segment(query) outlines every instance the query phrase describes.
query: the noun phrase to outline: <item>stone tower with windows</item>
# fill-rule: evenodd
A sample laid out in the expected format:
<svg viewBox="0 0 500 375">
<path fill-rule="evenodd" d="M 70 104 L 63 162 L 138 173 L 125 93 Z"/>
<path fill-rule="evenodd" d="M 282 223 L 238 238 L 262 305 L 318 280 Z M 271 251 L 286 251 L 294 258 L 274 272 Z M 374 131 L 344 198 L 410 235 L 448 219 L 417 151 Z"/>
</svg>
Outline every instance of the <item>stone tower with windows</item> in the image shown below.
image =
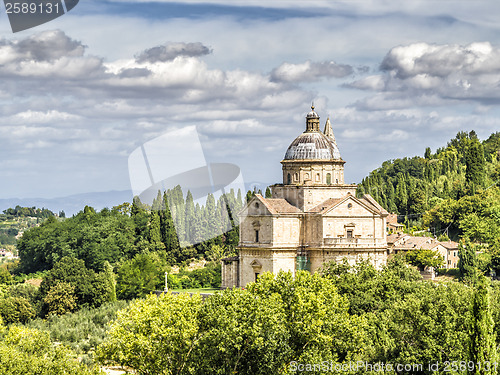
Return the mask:
<svg viewBox="0 0 500 375">
<path fill-rule="evenodd" d="M 371 196 L 355 197 L 357 185 L 344 184 L 344 164 L 328 117 L 323 133 L 320 129 L 320 118 L 312 106 L 310 111 L 306 116 L 306 129 L 289 146 L 282 161 L 283 183 L 271 186 L 272 198 L 267 198 L 257 195 L 245 206 L 240 215 L 240 229 L 239 256 L 224 259 L 222 266 L 222 287 L 245 286 L 248 282 L 255 281 L 259 274 L 266 271 L 276 273 L 281 270 L 293 272 L 303 269 L 313 272 L 317 270 L 326 262 L 347 260 L 351 263 L 367 258 L 378 268 L 387 262 L 386 219 L 388 214 Z"/>
</svg>

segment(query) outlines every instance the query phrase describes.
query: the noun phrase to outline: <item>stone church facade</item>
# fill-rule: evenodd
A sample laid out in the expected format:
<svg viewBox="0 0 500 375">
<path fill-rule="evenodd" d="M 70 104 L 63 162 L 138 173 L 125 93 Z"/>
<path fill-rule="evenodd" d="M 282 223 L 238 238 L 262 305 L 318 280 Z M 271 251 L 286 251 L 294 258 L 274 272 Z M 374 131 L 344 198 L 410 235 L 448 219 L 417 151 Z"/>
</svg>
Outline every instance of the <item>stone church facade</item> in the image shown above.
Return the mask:
<svg viewBox="0 0 500 375">
<path fill-rule="evenodd" d="M 272 198 L 265 198 L 257 194 L 246 205 L 240 214 L 240 230 L 239 255 L 222 260 L 222 288 L 243 287 L 248 283 L 256 280 L 259 274 L 266 272 L 276 273 L 282 270 L 294 273 L 298 270 L 318 271 L 324 263 L 333 261 L 340 262 L 346 259 L 352 264 L 363 259 L 368 259 L 378 268 L 387 263 L 386 219 L 389 214 L 370 195 L 364 195 L 361 199 L 355 196 L 357 186 L 344 183 L 344 161 L 341 157 L 329 119 L 325 122 L 324 131 L 320 131 L 320 118 L 312 106 L 306 117 L 306 130 L 295 139 L 288 148 L 282 161 L 283 183 L 271 186 Z"/>
</svg>

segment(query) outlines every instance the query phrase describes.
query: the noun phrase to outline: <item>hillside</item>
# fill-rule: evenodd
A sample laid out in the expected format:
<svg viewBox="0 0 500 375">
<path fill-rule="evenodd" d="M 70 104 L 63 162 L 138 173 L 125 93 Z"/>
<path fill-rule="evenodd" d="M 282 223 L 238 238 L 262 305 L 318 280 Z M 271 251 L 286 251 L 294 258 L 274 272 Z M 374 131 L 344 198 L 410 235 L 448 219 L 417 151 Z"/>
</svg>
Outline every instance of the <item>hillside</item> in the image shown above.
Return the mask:
<svg viewBox="0 0 500 375">
<path fill-rule="evenodd" d="M 381 167 L 371 172 L 359 185 L 358 194 L 368 193 L 390 212 L 399 213 L 401 221 L 408 221 L 426 226 L 436 235 L 445 234 L 455 238 L 466 236 L 474 241 L 490 243 L 497 239 L 496 232 L 500 233 L 500 195 L 498 187 L 500 183 L 500 132 L 492 133 L 488 139 L 480 141 L 475 132 L 460 132 L 445 147 L 437 149 L 433 154 L 429 147 L 425 150 L 424 157 L 415 156 L 411 158 L 395 159 L 384 162 Z"/>
<path fill-rule="evenodd" d="M 18 206 L 4 210 L 2 214 L 0 214 L 0 248 L 9 248 L 11 251 L 16 243 L 16 239 L 20 233 L 29 228 L 34 227 L 45 219 L 55 215 L 52 211 L 45 209 L 41 209 L 33 207 L 25 207 Z"/>
</svg>

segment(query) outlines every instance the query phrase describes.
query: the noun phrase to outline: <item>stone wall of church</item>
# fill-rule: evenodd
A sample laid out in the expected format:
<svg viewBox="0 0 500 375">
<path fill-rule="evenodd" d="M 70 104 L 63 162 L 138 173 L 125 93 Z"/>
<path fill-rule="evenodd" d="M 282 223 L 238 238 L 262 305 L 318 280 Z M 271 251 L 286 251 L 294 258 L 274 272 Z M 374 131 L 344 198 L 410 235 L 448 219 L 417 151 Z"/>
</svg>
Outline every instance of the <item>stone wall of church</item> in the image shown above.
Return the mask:
<svg viewBox="0 0 500 375">
<path fill-rule="evenodd" d="M 277 273 L 281 270 L 295 274 L 295 264 L 296 250 L 294 249 L 265 250 L 257 248 L 240 248 L 240 272 L 239 285 L 244 286 L 250 282 L 254 282 L 259 275 L 265 272 Z"/>
<path fill-rule="evenodd" d="M 297 217 L 292 217 L 282 216 L 273 218 L 273 246 L 282 247 L 288 247 L 292 246 L 297 247 L 301 244 L 301 220 Z"/>
<path fill-rule="evenodd" d="M 283 161 L 283 184 L 288 185 L 333 185 L 344 184 L 344 162 L 331 162 L 319 163 L 303 162 L 303 163 L 293 160 L 295 161 Z"/>
<path fill-rule="evenodd" d="M 315 250 L 309 250 L 309 257 L 311 264 L 311 273 L 318 272 L 323 267 L 325 263 L 331 262 L 342 263 L 346 259 L 350 265 L 354 265 L 358 262 L 364 260 L 369 260 L 374 265 L 377 270 L 387 263 L 387 252 L 386 248 L 380 248 L 376 249 L 348 249 L 341 251 L 330 251 L 321 249 Z"/>
<path fill-rule="evenodd" d="M 239 230 L 240 234 L 240 241 L 239 246 L 265 247 L 270 245 L 273 240 L 273 216 L 245 216 L 241 222 Z"/>
<path fill-rule="evenodd" d="M 315 207 L 330 198 L 343 198 L 349 193 L 355 196 L 357 185 L 322 186 L 314 186 L 309 187 L 305 186 L 287 186 L 278 184 L 272 186 L 272 198 L 282 198 L 287 200 L 291 204 L 304 211 L 307 211 Z"/>
</svg>

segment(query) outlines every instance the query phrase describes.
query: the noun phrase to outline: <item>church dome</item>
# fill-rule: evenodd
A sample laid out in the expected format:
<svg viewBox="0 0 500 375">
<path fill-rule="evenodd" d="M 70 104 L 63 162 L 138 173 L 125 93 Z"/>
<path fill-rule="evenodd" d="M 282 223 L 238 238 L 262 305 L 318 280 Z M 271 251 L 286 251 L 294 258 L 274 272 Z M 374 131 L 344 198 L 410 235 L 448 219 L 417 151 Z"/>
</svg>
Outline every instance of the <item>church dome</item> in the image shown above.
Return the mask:
<svg viewBox="0 0 500 375">
<path fill-rule="evenodd" d="M 335 143 L 328 137 L 319 131 L 306 131 L 300 135 L 291 143 L 286 152 L 284 160 L 307 160 L 311 159 L 332 160 L 332 159 L 339 160 L 341 159 L 340 151 Z"/>
</svg>

